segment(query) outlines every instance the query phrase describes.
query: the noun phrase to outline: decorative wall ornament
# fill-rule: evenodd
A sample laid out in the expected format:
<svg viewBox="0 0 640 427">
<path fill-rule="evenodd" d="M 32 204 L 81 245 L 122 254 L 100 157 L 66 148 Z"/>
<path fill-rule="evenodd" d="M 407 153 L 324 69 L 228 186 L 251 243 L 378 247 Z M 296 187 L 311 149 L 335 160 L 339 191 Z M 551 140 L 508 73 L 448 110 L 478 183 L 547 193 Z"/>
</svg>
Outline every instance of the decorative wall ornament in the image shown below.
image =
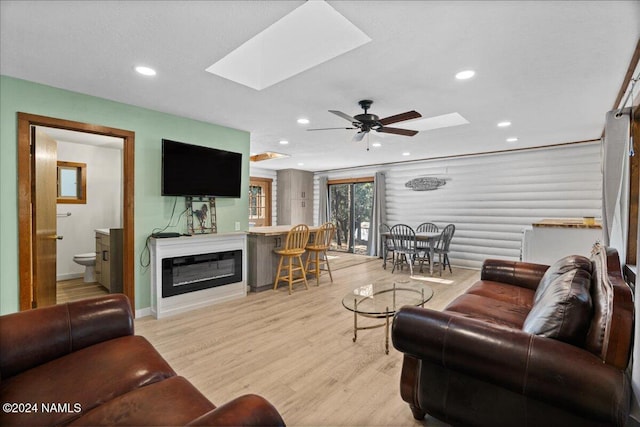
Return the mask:
<svg viewBox="0 0 640 427">
<path fill-rule="evenodd" d="M 442 186 L 444 186 L 450 178 L 426 177 L 418 177 L 406 182 L 404 186 L 411 189 L 414 191 L 428 191 L 435 190 Z"/>
<path fill-rule="evenodd" d="M 215 198 L 211 197 L 186 197 L 187 211 L 187 226 L 189 234 L 208 234 L 217 233 L 217 224 Z"/>
</svg>

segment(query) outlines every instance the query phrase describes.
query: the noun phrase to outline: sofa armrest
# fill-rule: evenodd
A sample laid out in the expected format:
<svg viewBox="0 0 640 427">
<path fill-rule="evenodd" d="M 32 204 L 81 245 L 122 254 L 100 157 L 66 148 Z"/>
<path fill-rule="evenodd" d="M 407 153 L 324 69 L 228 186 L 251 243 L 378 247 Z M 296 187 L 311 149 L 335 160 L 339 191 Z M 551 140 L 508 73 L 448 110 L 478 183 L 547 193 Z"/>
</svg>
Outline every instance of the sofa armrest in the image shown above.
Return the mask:
<svg viewBox="0 0 640 427">
<path fill-rule="evenodd" d="M 503 327 L 452 313 L 442 312 L 416 307 L 403 307 L 394 318 L 392 333 L 393 345 L 400 351 L 412 356 L 505 388 L 533 399 L 587 414 L 596 418 L 607 419 L 624 417 L 628 410 L 630 402 L 629 380 L 623 371 L 605 363 L 595 355 L 583 349 L 560 341 L 529 334 L 514 328 Z"/>
<path fill-rule="evenodd" d="M 188 426 L 286 426 L 280 415 L 273 405 L 263 398 L 257 395 L 250 394 L 241 396 L 227 403 L 208 412 L 189 423 Z"/>
<path fill-rule="evenodd" d="M 115 294 L 107 296 L 87 299 L 70 303 L 41 308 L 0 316 L 0 378 L 8 378 L 26 370 L 86 347 L 115 338 L 134 334 L 133 317 L 127 296 L 120 294 Z"/>
<path fill-rule="evenodd" d="M 523 262 L 493 259 L 488 259 L 484 261 L 481 272 L 481 280 L 494 281 L 527 288 L 535 290 L 546 271 L 550 266 L 546 265 Z"/>
</svg>

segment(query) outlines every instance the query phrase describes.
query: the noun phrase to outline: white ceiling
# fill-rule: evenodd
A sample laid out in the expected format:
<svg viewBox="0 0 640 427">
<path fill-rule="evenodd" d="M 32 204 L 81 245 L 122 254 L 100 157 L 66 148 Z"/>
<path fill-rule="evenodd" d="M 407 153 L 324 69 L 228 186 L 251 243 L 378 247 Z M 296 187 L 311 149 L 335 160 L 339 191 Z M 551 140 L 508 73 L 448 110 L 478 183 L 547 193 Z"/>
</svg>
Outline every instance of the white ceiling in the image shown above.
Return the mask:
<svg viewBox="0 0 640 427">
<path fill-rule="evenodd" d="M 35 126 L 39 129 L 45 132 L 49 136 L 58 142 L 64 142 L 75 143 L 94 146 L 95 147 L 123 150 L 124 142 L 123 138 L 109 136 L 68 130 L 56 128 L 52 128 L 40 126 Z"/>
<path fill-rule="evenodd" d="M 379 1 L 331 1 L 327 2 L 373 41 L 260 91 L 206 72 L 206 68 L 305 2 L 299 1 L 120 1 L 50 2 L 46 1 L 0 1 L 0 73 L 6 75 L 251 132 L 251 152 L 278 151 L 292 157 L 261 162 L 255 165 L 267 169 L 295 168 L 321 170 L 597 139 L 601 136 L 605 113 L 612 108 L 640 35 L 640 1 L 497 1 L 493 2 Z M 419 132 L 415 137 L 371 133 L 370 141 L 379 140 L 383 146 L 366 151 L 366 141 L 351 142 L 355 131 L 341 130 L 306 132 L 306 128 L 349 126 L 348 122 L 326 110 L 339 110 L 353 116 L 361 112 L 357 100 L 374 99 L 370 112 L 382 117 L 417 109 L 426 118 L 458 112 L 469 124 Z M 146 65 L 157 69 L 156 77 L 144 78 L 133 71 L 135 65 Z M 468 81 L 457 81 L 453 75 L 464 69 L 474 69 L 477 75 Z M 309 126 L 295 123 L 300 116 L 311 120 Z M 513 125 L 499 129 L 496 124 L 506 119 Z M 504 141 L 513 135 L 519 139 L 515 144 Z M 278 144 L 282 138 L 291 142 L 286 146 Z"/>
</svg>

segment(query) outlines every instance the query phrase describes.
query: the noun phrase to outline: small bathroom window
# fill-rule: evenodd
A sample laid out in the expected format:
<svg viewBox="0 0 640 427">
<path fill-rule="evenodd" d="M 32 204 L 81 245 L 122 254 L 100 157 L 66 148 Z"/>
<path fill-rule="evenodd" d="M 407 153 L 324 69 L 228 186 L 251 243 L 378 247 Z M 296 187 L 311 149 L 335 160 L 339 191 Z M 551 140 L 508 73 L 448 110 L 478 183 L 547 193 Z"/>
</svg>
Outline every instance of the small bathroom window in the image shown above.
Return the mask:
<svg viewBox="0 0 640 427">
<path fill-rule="evenodd" d="M 86 163 L 59 161 L 57 163 L 57 203 L 76 204 L 86 204 Z"/>
</svg>

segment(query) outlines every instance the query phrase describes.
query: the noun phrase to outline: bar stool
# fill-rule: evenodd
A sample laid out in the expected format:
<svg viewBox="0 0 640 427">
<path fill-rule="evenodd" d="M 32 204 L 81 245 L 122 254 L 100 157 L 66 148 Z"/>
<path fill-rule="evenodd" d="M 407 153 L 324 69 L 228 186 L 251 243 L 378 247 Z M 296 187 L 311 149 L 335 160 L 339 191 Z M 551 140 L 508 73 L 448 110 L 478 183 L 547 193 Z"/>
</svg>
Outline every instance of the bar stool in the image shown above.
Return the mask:
<svg viewBox="0 0 640 427">
<path fill-rule="evenodd" d="M 332 283 L 333 281 L 327 254 L 327 250 L 329 249 L 335 230 L 335 226 L 330 222 L 326 223 L 321 225 L 314 235 L 314 241 L 306 246 L 307 258 L 305 268 L 306 272 L 315 274 L 317 285 L 319 287 L 319 282 L 323 264 L 325 265 Z M 314 265 L 314 269 L 310 271 L 309 266 L 312 262 Z"/>
<path fill-rule="evenodd" d="M 309 234 L 309 227 L 304 224 L 300 224 L 293 227 L 287 234 L 285 247 L 281 249 L 275 249 L 274 252 L 280 255 L 274 286 L 274 290 L 276 290 L 280 280 L 284 280 L 288 282 L 289 286 L 289 293 L 291 295 L 293 283 L 304 281 L 305 286 L 308 290 L 308 285 L 304 266 L 301 255 L 305 253 L 305 248 L 308 242 Z M 285 267 L 284 275 L 280 276 L 285 258 L 289 261 Z M 294 279 L 293 273 L 296 271 L 301 271 L 301 278 Z M 297 260 L 297 265 L 293 262 Z"/>
</svg>

